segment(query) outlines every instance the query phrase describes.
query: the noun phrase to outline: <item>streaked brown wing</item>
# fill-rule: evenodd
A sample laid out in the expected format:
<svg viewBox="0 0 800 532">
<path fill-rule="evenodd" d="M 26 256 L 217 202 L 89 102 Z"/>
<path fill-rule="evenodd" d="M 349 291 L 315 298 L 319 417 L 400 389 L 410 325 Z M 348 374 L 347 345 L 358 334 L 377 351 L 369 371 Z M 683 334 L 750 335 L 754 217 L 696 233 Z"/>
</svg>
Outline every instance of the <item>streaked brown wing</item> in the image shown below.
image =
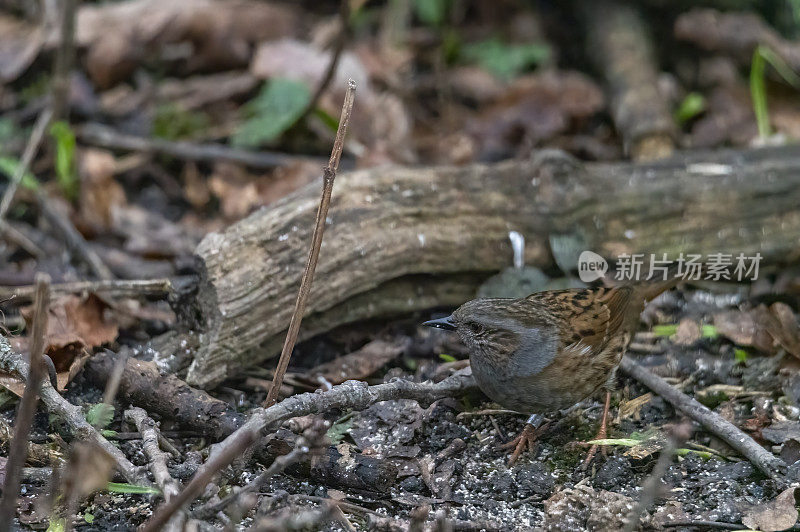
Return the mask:
<svg viewBox="0 0 800 532">
<path fill-rule="evenodd" d="M 562 353 L 574 355 L 579 359 L 592 358 L 601 354 L 607 346 L 609 339 L 626 325 L 629 313 L 628 309 L 633 291 L 632 287 L 624 287 L 588 289 L 572 289 L 542 292 L 528 296 L 528 300 L 542 305 L 550 311 L 561 335 Z"/>
</svg>

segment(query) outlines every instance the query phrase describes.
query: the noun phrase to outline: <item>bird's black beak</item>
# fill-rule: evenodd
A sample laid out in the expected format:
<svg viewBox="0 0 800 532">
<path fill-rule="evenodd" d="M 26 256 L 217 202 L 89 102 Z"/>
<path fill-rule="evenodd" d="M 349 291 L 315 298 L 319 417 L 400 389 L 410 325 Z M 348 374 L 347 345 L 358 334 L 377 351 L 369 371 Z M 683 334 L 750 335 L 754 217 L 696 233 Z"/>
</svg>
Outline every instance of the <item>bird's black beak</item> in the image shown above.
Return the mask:
<svg viewBox="0 0 800 532">
<path fill-rule="evenodd" d="M 422 324 L 423 325 L 435 328 L 438 328 L 446 330 L 456 330 L 456 326 L 453 321 L 452 316 L 448 316 L 443 318 L 427 321 Z"/>
</svg>

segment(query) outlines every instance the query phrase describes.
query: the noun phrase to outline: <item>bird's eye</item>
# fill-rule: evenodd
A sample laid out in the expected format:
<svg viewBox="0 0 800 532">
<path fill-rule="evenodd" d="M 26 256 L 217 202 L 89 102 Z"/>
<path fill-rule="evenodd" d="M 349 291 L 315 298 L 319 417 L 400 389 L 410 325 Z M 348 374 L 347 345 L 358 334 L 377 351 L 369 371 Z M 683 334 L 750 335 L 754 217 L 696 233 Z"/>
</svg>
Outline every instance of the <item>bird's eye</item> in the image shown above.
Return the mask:
<svg viewBox="0 0 800 532">
<path fill-rule="evenodd" d="M 478 323 L 469 323 L 469 327 L 474 336 L 480 336 L 484 334 L 485 330 L 484 326 Z"/>
</svg>

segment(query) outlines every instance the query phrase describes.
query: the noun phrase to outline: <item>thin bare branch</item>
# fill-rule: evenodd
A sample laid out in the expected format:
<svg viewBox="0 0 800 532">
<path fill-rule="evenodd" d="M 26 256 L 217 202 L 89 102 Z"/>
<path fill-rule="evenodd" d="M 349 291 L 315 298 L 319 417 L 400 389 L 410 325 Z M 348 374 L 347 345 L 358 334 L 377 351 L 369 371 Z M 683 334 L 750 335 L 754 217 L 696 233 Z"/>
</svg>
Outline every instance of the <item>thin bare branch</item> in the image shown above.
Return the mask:
<svg viewBox="0 0 800 532">
<path fill-rule="evenodd" d="M 146 455 L 150 458 L 150 469 L 154 476 L 157 485 L 163 493 L 165 501 L 170 502 L 180 491 L 180 485 L 170 474 L 167 467 L 168 459 L 166 454 L 159 448 L 160 432 L 154 420 L 141 408 L 136 407 L 126 410 L 124 414 L 126 421 L 133 424 L 142 435 L 142 445 Z M 164 530 L 173 531 L 180 531 L 185 520 L 185 515 L 179 514 L 170 519 Z"/>
<path fill-rule="evenodd" d="M 327 68 L 307 106 L 303 113 L 297 121 L 300 122 L 315 109 L 319 100 L 334 78 L 342 54 L 347 43 L 350 32 L 349 20 L 350 18 L 350 0 L 342 0 L 340 5 L 339 16 L 339 31 L 336 37 L 330 61 Z"/>
<path fill-rule="evenodd" d="M 48 319 L 50 277 L 43 273 L 38 273 L 36 283 L 35 311 L 32 332 L 33 339 L 31 347 L 27 375 L 27 382 L 17 413 L 14 434 L 9 451 L 9 458 L 6 465 L 2 501 L 0 501 L 0 532 L 5 532 L 11 529 L 16 507 L 16 503 L 20 485 L 20 474 L 27 456 L 28 440 L 38 399 L 39 390 L 45 371 L 42 359 L 45 343 L 45 333 L 47 329 Z"/>
<path fill-rule="evenodd" d="M 783 472 L 786 467 L 782 460 L 776 457 L 756 442 L 748 435 L 729 422 L 694 399 L 684 394 L 659 377 L 655 375 L 629 358 L 624 356 L 620 366 L 623 371 L 650 389 L 671 404 L 677 409 L 699 423 L 710 433 L 721 439 L 746 458 L 756 467 L 769 477 L 779 480 L 783 480 Z"/>
<path fill-rule="evenodd" d="M 0 202 L 0 220 L 4 220 L 9 208 L 10 208 L 19 185 L 27 172 L 34 157 L 42 141 L 44 134 L 53 115 L 51 107 L 46 107 L 38 116 L 19 164 L 17 166 L 10 182 Z"/>
<path fill-rule="evenodd" d="M 327 391 L 319 393 L 306 393 L 293 396 L 268 408 L 256 408 L 248 421 L 223 441 L 216 445 L 210 460 L 202 466 L 180 495 L 162 507 L 145 526 L 143 532 L 154 532 L 185 504 L 198 495 L 216 474 L 247 450 L 264 428 L 291 418 L 324 412 L 334 409 L 349 409 L 362 410 L 375 403 L 388 400 L 411 399 L 424 403 L 429 403 L 445 397 L 457 396 L 475 388 L 476 384 L 470 372 L 462 371 L 438 383 L 426 382 L 420 383 L 399 379 L 372 387 L 361 381 L 348 381 Z"/>
<path fill-rule="evenodd" d="M 121 297 L 134 297 L 138 296 L 166 294 L 172 291 L 171 279 L 163 278 L 164 279 L 127 280 L 79 281 L 51 285 L 51 293 L 57 294 L 80 293 L 84 292 L 93 293 L 102 293 L 110 296 Z M 29 300 L 35 292 L 35 285 L 13 287 L 0 286 L 0 299 Z"/>
<path fill-rule="evenodd" d="M 46 193 L 40 190 L 36 192 L 40 211 L 45 218 L 61 236 L 64 240 L 68 248 L 86 263 L 95 275 L 104 280 L 110 280 L 115 277 L 95 251 L 91 249 L 84 238 L 74 226 L 66 214 L 52 202 Z"/>
<path fill-rule="evenodd" d="M 78 138 L 84 143 L 111 149 L 168 155 L 180 159 L 194 161 L 228 161 L 259 169 L 270 169 L 297 161 L 324 162 L 322 158 L 264 151 L 255 152 L 236 149 L 220 144 L 208 143 L 200 144 L 181 141 L 169 141 L 158 139 L 152 139 L 124 134 L 99 124 L 92 123 L 82 126 L 78 131 Z"/>
<path fill-rule="evenodd" d="M 348 84 L 336 137 L 328 165 L 324 169 L 322 195 L 317 213 L 308 259 L 301 280 L 300 287 L 286 337 L 271 386 L 264 404 L 269 407 L 275 403 L 298 336 L 299 330 L 313 278 L 318 259 L 334 182 L 342 152 L 347 129 L 352 112 L 356 87 L 355 81 L 351 79 Z"/>
<path fill-rule="evenodd" d="M 160 530 L 169 522 L 173 515 L 187 503 L 197 497 L 216 474 L 233 461 L 238 456 L 250 447 L 256 440 L 258 436 L 258 431 L 236 431 L 239 436 L 235 442 L 212 458 L 198 471 L 186 487 L 177 495 L 158 509 L 153 517 L 142 527 L 141 532 L 155 532 Z"/>
<path fill-rule="evenodd" d="M 79 0 L 60 0 L 61 8 L 59 26 L 60 24 L 60 39 L 54 62 L 53 73 L 52 98 L 53 120 L 61 120 L 69 117 L 69 101 L 70 75 L 73 63 L 74 53 L 76 5 Z"/>
<path fill-rule="evenodd" d="M 141 469 L 133 465 L 122 452 L 105 438 L 87 422 L 80 408 L 70 403 L 57 392 L 46 380 L 41 386 L 40 393 L 41 399 L 48 411 L 54 414 L 66 424 L 70 431 L 76 438 L 95 442 L 115 460 L 117 469 L 128 482 L 150 485 L 149 481 Z M 0 336 L 0 370 L 27 378 L 29 365 L 26 359 L 13 351 L 5 339 Z"/>
</svg>

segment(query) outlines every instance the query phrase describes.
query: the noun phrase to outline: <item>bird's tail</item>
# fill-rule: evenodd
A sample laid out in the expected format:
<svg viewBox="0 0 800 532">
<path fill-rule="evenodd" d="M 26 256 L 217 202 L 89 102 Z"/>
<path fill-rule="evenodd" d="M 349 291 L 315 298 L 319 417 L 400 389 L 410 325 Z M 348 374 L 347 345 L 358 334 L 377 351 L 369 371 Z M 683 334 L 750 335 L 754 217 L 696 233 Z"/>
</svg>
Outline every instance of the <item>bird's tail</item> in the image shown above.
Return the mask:
<svg viewBox="0 0 800 532">
<path fill-rule="evenodd" d="M 636 288 L 643 297 L 645 301 L 650 301 L 662 293 L 676 286 L 680 283 L 691 278 L 698 278 L 698 271 L 690 271 L 679 263 L 675 263 L 667 269 L 666 274 L 659 275 L 656 280 L 644 281 L 636 283 Z"/>
</svg>

